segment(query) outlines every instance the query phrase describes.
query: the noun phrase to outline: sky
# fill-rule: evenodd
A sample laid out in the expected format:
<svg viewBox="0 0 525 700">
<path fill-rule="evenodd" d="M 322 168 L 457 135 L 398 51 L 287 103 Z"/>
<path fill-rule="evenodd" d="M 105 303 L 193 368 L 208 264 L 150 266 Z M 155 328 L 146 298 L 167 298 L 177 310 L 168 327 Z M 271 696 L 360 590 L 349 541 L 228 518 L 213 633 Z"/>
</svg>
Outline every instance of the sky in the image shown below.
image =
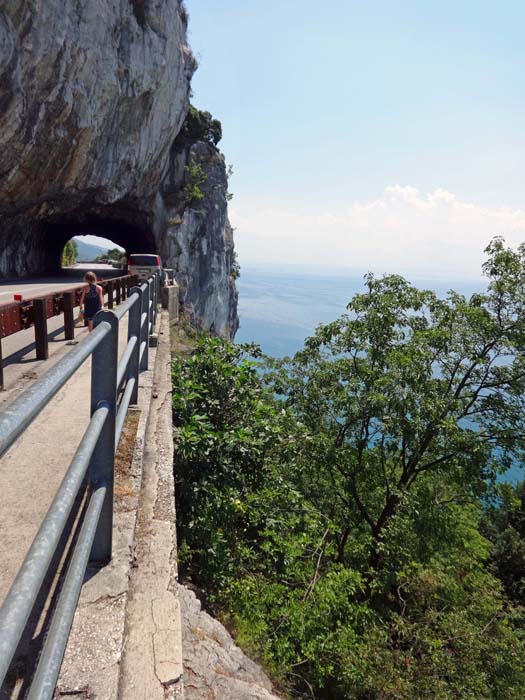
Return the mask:
<svg viewBox="0 0 525 700">
<path fill-rule="evenodd" d="M 124 250 L 123 248 L 109 239 L 100 236 L 88 234 L 87 235 L 75 236 L 75 239 L 79 240 L 88 244 L 91 244 L 103 248 L 111 249 L 118 248 Z"/>
<path fill-rule="evenodd" d="M 230 212 L 240 264 L 333 266 L 448 277 L 477 277 L 485 247 L 494 235 L 503 235 L 512 246 L 525 239 L 525 96 L 523 87 L 525 2 L 460 0 L 397 0 L 185 0 L 190 15 L 189 42 L 200 66 L 193 79 L 193 103 L 221 120 L 224 134 L 220 147 L 232 168 Z"/>
</svg>

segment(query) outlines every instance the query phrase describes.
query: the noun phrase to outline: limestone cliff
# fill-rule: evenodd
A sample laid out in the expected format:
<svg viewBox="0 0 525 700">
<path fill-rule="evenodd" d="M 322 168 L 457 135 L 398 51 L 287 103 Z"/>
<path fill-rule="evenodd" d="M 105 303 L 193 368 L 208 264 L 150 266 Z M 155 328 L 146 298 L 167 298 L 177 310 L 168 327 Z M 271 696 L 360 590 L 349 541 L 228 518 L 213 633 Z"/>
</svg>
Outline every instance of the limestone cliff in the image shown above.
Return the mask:
<svg viewBox="0 0 525 700">
<path fill-rule="evenodd" d="M 208 129 L 204 128 L 200 133 L 189 135 L 183 130 L 172 147 L 170 164 L 163 191 L 167 232 L 163 239 L 162 256 L 175 268 L 177 280 L 181 288 L 181 299 L 183 308 L 198 325 L 222 337 L 233 337 L 239 325 L 237 313 L 237 293 L 234 277 L 234 256 L 233 233 L 227 214 L 227 195 L 228 185 L 224 157 L 213 143 L 220 137 L 211 137 Z M 188 120 L 197 112 L 192 108 Z"/>
<path fill-rule="evenodd" d="M 232 243 L 224 207 L 218 205 L 219 184 L 201 203 L 201 208 L 182 211 L 184 226 L 180 229 L 182 257 L 172 239 L 179 232 L 168 226 L 170 205 L 163 202 L 164 181 L 169 174 L 171 148 L 187 115 L 191 77 L 196 65 L 186 40 L 187 17 L 181 0 L 78 0 L 64 3 L 57 0 L 6 0 L 0 4 L 0 277 L 48 273 L 57 269 L 63 244 L 74 235 L 86 233 L 104 235 L 132 252 L 159 251 L 166 264 L 180 269 L 187 302 L 205 327 L 230 336 L 236 329 L 236 294 L 230 278 Z M 216 173 L 215 156 L 209 160 L 211 183 Z"/>
</svg>

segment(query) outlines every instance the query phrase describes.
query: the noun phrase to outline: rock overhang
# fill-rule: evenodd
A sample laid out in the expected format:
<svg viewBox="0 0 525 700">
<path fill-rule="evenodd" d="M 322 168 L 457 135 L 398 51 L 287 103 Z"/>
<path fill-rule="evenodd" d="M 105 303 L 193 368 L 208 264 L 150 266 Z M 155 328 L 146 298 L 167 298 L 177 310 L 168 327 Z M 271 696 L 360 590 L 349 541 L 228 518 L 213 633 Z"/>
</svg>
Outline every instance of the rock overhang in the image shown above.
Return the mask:
<svg viewBox="0 0 525 700">
<path fill-rule="evenodd" d="M 0 278 L 56 273 L 64 244 L 75 235 L 99 235 L 132 252 L 150 251 L 160 254 L 166 265 L 174 269 L 181 286 L 181 305 L 202 329 L 230 338 L 238 327 L 236 283 L 232 275 L 233 243 L 227 212 L 227 180 L 224 158 L 215 147 L 221 125 L 204 112 L 213 142 L 200 143 L 193 133 L 181 147 L 174 148 L 189 109 L 190 80 L 197 65 L 186 42 L 187 16 L 182 0 L 123 0 L 91 0 L 65 4 L 56 0 L 10 0 L 0 5 Z M 188 200 L 188 164 L 197 159 L 205 172 L 204 198 L 197 203 Z"/>
<path fill-rule="evenodd" d="M 156 198 L 169 164 L 169 150 L 184 121 L 189 103 L 190 81 L 196 66 L 186 40 L 187 17 L 181 0 L 158 0 L 139 3 L 102 0 L 67 5 L 53 0 L 10 0 L 0 7 L 0 65 L 0 87 L 0 277 L 45 273 L 57 266 L 63 244 L 80 231 L 103 235 L 130 251 L 157 250 Z"/>
</svg>

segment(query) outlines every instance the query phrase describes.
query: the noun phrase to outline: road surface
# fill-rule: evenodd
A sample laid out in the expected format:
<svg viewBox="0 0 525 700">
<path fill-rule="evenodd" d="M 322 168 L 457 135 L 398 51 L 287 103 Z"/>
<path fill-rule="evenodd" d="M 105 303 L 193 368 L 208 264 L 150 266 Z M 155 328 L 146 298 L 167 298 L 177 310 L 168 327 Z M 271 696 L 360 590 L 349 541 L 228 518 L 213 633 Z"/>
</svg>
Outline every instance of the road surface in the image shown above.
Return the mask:
<svg viewBox="0 0 525 700">
<path fill-rule="evenodd" d="M 115 277 L 125 273 L 118 269 L 112 268 L 111 266 L 93 263 L 88 266 L 84 264 L 64 269 L 63 274 L 59 276 L 36 278 L 31 278 L 12 280 L 0 280 L 0 305 L 13 301 L 13 294 L 22 294 L 24 298 L 29 298 L 56 290 L 71 288 L 82 284 L 84 275 L 86 271 L 91 270 L 95 271 L 98 276 L 105 278 Z"/>
</svg>

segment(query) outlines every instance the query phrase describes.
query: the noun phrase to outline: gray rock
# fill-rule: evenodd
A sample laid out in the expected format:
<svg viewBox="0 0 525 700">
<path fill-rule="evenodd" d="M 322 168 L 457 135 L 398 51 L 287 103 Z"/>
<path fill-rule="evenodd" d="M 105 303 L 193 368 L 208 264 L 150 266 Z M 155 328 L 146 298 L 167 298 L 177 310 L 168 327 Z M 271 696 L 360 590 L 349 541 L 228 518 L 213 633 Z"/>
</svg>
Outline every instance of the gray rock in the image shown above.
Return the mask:
<svg viewBox="0 0 525 700">
<path fill-rule="evenodd" d="M 0 244 L 0 271 L 6 275 L 18 275 L 49 270 L 56 266 L 62 246 L 74 228 L 105 229 L 116 242 L 125 241 L 133 249 L 130 230 L 152 243 L 153 227 L 152 205 L 168 164 L 169 149 L 184 120 L 188 104 L 189 85 L 195 64 L 186 42 L 186 32 L 179 1 L 79 0 L 73 4 L 50 0 L 7 0 L 0 10 L 0 149 L 0 212 L 3 228 Z"/>
<path fill-rule="evenodd" d="M 234 253 L 233 232 L 227 216 L 227 180 L 224 156 L 210 143 L 199 141 L 188 145 L 172 158 L 167 180 L 171 184 L 165 189 L 166 215 L 167 230 L 162 243 L 162 256 L 176 271 L 176 278 L 180 288 L 180 302 L 182 307 L 199 326 L 222 337 L 229 338 L 234 336 L 239 324 L 237 313 L 237 290 L 231 273 Z M 199 202 L 186 204 L 180 195 L 187 180 L 185 166 L 190 162 L 199 163 L 205 174 L 205 181 L 201 187 L 205 198 Z"/>
<path fill-rule="evenodd" d="M 64 244 L 71 236 L 89 233 L 105 236 L 132 252 L 161 251 L 167 263 L 177 267 L 183 279 L 185 298 L 192 313 L 201 318 L 203 327 L 229 337 L 236 329 L 236 291 L 230 277 L 232 239 L 218 184 L 202 204 L 199 214 L 178 210 L 186 222 L 180 231 L 180 251 L 200 250 L 196 259 L 176 255 L 173 239 L 179 232 L 167 225 L 170 209 L 163 196 L 165 179 L 174 176 L 169 163 L 172 146 L 187 113 L 190 81 L 196 65 L 186 41 L 186 15 L 181 0 L 6 0 L 0 4 L 0 277 L 56 272 Z M 211 158 L 212 172 L 219 173 Z"/>
<path fill-rule="evenodd" d="M 272 691 L 272 683 L 260 667 L 247 657 L 235 644 L 231 636 L 221 624 L 202 610 L 200 603 L 192 591 L 181 585 L 177 585 L 177 592 L 181 605 L 184 672 L 184 690 L 185 700 L 247 700 L 281 700 Z"/>
</svg>

